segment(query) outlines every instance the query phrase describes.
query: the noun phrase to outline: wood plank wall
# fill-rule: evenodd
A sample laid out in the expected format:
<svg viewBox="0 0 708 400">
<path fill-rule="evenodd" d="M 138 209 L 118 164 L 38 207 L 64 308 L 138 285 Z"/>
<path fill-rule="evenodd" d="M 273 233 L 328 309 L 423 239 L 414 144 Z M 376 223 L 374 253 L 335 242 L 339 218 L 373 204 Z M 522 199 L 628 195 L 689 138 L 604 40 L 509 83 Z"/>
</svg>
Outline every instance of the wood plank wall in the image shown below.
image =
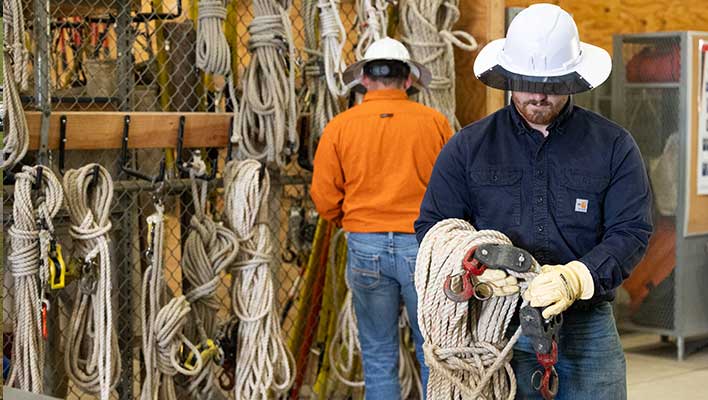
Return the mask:
<svg viewBox="0 0 708 400">
<path fill-rule="evenodd" d="M 612 48 L 612 35 L 618 33 L 635 33 L 665 31 L 682 31 L 689 30 L 708 31 L 708 0 L 550 0 L 540 1 L 518 0 L 506 0 L 506 7 L 525 7 L 531 4 L 542 2 L 557 4 L 573 15 L 580 32 L 581 40 L 600 46 L 611 52 Z"/>
</svg>

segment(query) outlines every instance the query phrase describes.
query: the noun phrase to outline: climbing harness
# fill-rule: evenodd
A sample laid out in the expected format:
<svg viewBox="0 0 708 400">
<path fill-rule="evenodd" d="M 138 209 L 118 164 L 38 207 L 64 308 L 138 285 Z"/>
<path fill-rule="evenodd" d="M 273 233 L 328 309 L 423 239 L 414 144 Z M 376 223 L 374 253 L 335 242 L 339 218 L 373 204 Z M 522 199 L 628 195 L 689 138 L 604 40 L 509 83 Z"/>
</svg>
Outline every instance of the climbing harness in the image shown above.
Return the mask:
<svg viewBox="0 0 708 400">
<path fill-rule="evenodd" d="M 44 340 L 48 338 L 47 320 L 50 304 L 45 295 L 45 289 L 49 280 L 49 263 L 51 249 L 56 245 L 53 221 L 63 203 L 63 194 L 60 182 L 49 168 L 41 166 L 30 167 L 26 166 L 14 176 L 16 180 L 13 207 L 13 224 L 9 230 L 11 249 L 8 258 L 10 272 L 13 278 L 14 297 L 13 314 L 14 331 L 12 368 L 6 385 L 35 393 L 43 393 L 43 377 L 45 354 Z M 33 191 L 36 191 L 36 201 L 33 201 Z"/>
<path fill-rule="evenodd" d="M 289 162 L 289 157 L 297 152 L 299 141 L 296 131 L 297 114 L 295 84 L 295 47 L 293 42 L 291 22 L 288 13 L 291 5 L 289 0 L 253 0 L 254 19 L 247 27 L 250 35 L 248 46 L 251 58 L 243 79 L 243 96 L 240 104 L 235 134 L 231 141 L 238 145 L 239 157 L 258 160 L 268 163 L 274 163 L 283 168 Z"/>
<path fill-rule="evenodd" d="M 149 243 L 146 255 L 150 263 L 143 276 L 141 304 L 142 346 L 145 365 L 145 378 L 141 392 L 141 400 L 177 400 L 174 378 L 178 373 L 188 376 L 193 376 L 199 374 L 204 364 L 200 350 L 183 333 L 191 310 L 190 305 L 185 296 L 172 297 L 165 305 L 166 290 L 163 269 L 164 207 L 160 198 L 160 187 L 156 192 L 155 212 L 147 218 Z M 190 354 L 196 358 L 191 367 L 184 365 Z"/>
<path fill-rule="evenodd" d="M 273 260 L 272 235 L 268 226 L 258 222 L 259 214 L 266 215 L 270 181 L 269 173 L 256 160 L 234 161 L 227 163 L 224 171 L 225 191 L 225 202 L 224 215 L 226 221 L 239 240 L 239 252 L 236 260 L 231 266 L 230 271 L 232 278 L 232 311 L 239 320 L 236 349 L 236 370 L 234 376 L 234 393 L 236 399 L 266 398 L 284 393 L 292 386 L 294 379 L 294 358 L 283 343 L 278 315 L 276 308 L 273 278 L 270 264 Z"/>
<path fill-rule="evenodd" d="M 200 373 L 190 379 L 188 391 L 203 398 L 213 398 L 214 383 L 214 361 L 218 363 L 223 357 L 221 350 L 214 341 L 219 331 L 217 315 L 221 305 L 216 293 L 221 281 L 221 273 L 235 261 L 239 248 L 238 239 L 232 231 L 215 222 L 206 212 L 208 181 L 196 178 L 206 174 L 206 165 L 200 157 L 195 154 L 189 168 L 193 203 L 195 212 L 190 219 L 190 231 L 185 242 L 181 264 L 184 277 L 190 289 L 184 294 L 191 307 L 191 339 L 196 343 L 205 364 Z M 191 354 L 184 365 L 188 368 L 194 368 L 195 355 Z"/>
<path fill-rule="evenodd" d="M 0 116 L 5 118 L 5 129 L 3 141 L 3 153 L 0 162 L 0 170 L 10 169 L 25 156 L 29 143 L 29 132 L 25 115 L 20 97 L 20 91 L 27 90 L 28 84 L 29 68 L 26 67 L 28 59 L 28 52 L 24 44 L 25 27 L 22 4 L 22 0 L 3 0 L 4 23 L 3 27 L 4 31 L 3 61 L 4 101 L 7 114 L 0 112 Z"/>
<path fill-rule="evenodd" d="M 111 274 L 112 266 L 109 244 L 109 232 L 111 228 L 110 213 L 113 194 L 113 182 L 107 170 L 98 164 L 90 164 L 78 169 L 67 171 L 63 179 L 63 186 L 71 221 L 70 233 L 74 241 L 73 257 L 82 261 L 82 275 L 76 289 L 76 295 L 70 320 L 64 360 L 67 374 L 74 384 L 88 393 L 100 393 L 101 400 L 108 400 L 120 376 L 121 364 L 116 331 L 113 321 L 112 290 Z"/>
<path fill-rule="evenodd" d="M 466 51 L 475 51 L 478 46 L 473 36 L 466 32 L 451 30 L 460 17 L 459 0 L 446 0 L 442 1 L 424 0 L 402 0 L 400 7 L 402 40 L 410 50 L 411 58 L 426 66 L 431 71 L 432 79 L 427 91 L 422 91 L 418 96 L 418 101 L 425 105 L 435 108 L 446 116 L 452 128 L 456 131 L 461 127 L 455 115 L 455 75 L 454 46 Z"/>
<path fill-rule="evenodd" d="M 512 295 L 491 297 L 484 301 L 451 301 L 444 289 L 446 282 L 462 268 L 466 275 L 471 268 L 464 266 L 463 261 L 479 269 L 482 265 L 475 252 L 471 255 L 469 249 L 491 244 L 511 245 L 511 241 L 502 233 L 495 231 L 476 231 L 468 222 L 457 219 L 447 219 L 436 224 L 426 235 L 420 246 L 416 266 L 415 283 L 419 298 L 418 307 L 418 321 L 424 340 L 424 351 L 426 362 L 430 368 L 427 395 L 429 399 L 513 399 L 516 392 L 516 378 L 510 364 L 514 345 L 522 333 L 520 327 L 509 340 L 504 335 L 514 313 L 520 296 L 516 293 Z M 529 266 L 530 270 L 520 273 L 525 267 L 516 267 L 518 259 L 504 268 L 509 275 L 518 279 L 521 291 L 525 290 L 530 280 L 537 275 L 540 268 L 535 260 L 523 260 L 522 264 Z M 464 276 L 463 282 L 475 274 Z M 468 284 L 467 297 L 472 294 Z"/>
</svg>

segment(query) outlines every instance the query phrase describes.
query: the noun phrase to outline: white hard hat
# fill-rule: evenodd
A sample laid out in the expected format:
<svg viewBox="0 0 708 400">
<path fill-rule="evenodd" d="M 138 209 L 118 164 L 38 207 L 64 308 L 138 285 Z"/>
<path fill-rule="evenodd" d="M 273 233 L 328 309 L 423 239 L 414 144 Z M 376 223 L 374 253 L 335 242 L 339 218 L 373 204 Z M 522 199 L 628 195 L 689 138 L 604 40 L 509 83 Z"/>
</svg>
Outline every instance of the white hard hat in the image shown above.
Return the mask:
<svg viewBox="0 0 708 400">
<path fill-rule="evenodd" d="M 405 46 L 400 42 L 394 39 L 386 37 L 373 42 L 366 51 L 363 59 L 349 66 L 344 72 L 342 77 L 345 84 L 360 81 L 363 72 L 363 68 L 366 63 L 376 60 L 391 60 L 400 61 L 408 65 L 414 78 L 412 86 L 418 88 L 423 87 L 427 87 L 431 80 L 431 74 L 429 70 L 421 64 L 411 60 L 409 52 Z"/>
<path fill-rule="evenodd" d="M 610 55 L 603 49 L 580 41 L 577 27 L 571 15 L 556 5 L 548 4 L 534 4 L 520 12 L 512 21 L 509 27 L 506 39 L 498 39 L 489 43 L 481 50 L 474 63 L 474 73 L 486 85 L 496 88 L 506 90 L 552 94 L 573 94 L 593 89 L 603 83 L 608 77 L 612 68 Z"/>
</svg>

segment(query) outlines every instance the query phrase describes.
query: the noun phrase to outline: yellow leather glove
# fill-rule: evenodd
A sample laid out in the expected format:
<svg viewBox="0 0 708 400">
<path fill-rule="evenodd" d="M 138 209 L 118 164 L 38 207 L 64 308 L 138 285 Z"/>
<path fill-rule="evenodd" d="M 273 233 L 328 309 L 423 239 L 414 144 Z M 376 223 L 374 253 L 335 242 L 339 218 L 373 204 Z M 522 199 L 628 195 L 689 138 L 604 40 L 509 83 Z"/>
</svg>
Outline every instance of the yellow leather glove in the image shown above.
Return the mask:
<svg viewBox="0 0 708 400">
<path fill-rule="evenodd" d="M 477 281 L 486 284 L 477 287 L 482 293 L 479 293 L 483 296 L 489 296 L 489 293 L 484 293 L 487 290 L 485 286 L 491 288 L 493 296 L 507 296 L 518 292 L 519 290 L 518 282 L 516 278 L 508 275 L 505 271 L 496 269 L 486 269 L 481 275 L 476 277 Z"/>
<path fill-rule="evenodd" d="M 564 311 L 578 299 L 586 300 L 591 298 L 594 293 L 594 283 L 591 275 L 586 265 L 578 261 L 573 261 L 563 265 L 544 265 L 541 269 L 541 273 L 532 280 L 523 296 L 533 307 L 546 307 L 541 314 L 547 319 Z"/>
</svg>

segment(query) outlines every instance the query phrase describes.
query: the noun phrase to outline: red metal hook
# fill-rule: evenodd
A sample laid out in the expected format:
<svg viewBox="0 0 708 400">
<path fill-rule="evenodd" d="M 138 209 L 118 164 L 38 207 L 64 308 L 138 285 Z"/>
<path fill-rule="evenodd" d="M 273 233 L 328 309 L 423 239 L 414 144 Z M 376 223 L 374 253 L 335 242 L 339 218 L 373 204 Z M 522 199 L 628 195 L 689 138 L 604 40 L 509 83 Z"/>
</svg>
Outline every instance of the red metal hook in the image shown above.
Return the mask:
<svg viewBox="0 0 708 400">
<path fill-rule="evenodd" d="M 468 250 L 462 262 L 462 266 L 465 271 L 461 278 L 462 288 L 459 292 L 452 289 L 452 282 L 453 274 L 446 277 L 443 288 L 444 293 L 448 299 L 457 302 L 465 302 L 471 299 L 475 294 L 475 287 L 471 280 L 473 276 L 479 276 L 488 268 L 473 256 L 477 248 L 476 246 Z"/>
</svg>

